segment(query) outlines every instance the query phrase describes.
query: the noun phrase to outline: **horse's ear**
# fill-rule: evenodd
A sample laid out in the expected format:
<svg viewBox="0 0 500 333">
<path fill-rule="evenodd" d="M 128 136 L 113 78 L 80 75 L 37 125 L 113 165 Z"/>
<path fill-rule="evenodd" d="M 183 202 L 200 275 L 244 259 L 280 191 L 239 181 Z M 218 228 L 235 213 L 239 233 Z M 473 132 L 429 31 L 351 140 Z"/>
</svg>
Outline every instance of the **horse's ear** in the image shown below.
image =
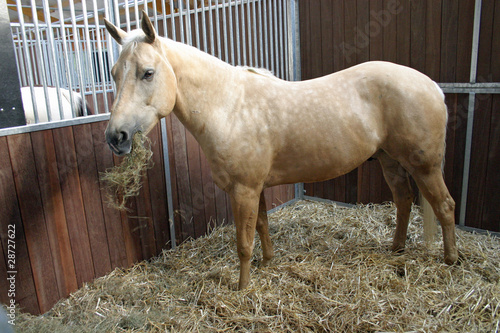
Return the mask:
<svg viewBox="0 0 500 333">
<path fill-rule="evenodd" d="M 118 44 L 122 45 L 124 40 L 127 35 L 127 33 L 118 27 L 117 27 L 110 22 L 105 18 L 104 17 L 104 22 L 107 29 L 111 36 L 115 39 Z"/>
<path fill-rule="evenodd" d="M 151 44 L 155 41 L 156 35 L 156 33 L 154 28 L 148 16 L 144 10 L 142 12 L 142 17 L 141 26 L 146 36 L 146 41 Z"/>
</svg>

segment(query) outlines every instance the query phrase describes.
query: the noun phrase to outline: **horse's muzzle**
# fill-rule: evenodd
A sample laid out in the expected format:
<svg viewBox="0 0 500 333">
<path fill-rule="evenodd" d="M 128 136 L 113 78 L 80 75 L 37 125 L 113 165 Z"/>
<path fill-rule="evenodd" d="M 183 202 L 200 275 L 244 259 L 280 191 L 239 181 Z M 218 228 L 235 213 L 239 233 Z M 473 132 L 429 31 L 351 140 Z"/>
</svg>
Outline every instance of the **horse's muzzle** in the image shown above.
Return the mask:
<svg viewBox="0 0 500 333">
<path fill-rule="evenodd" d="M 130 153 L 131 149 L 132 142 L 132 138 L 133 134 L 128 131 L 114 131 L 109 129 L 108 127 L 105 133 L 106 140 L 110 148 L 116 156 L 121 156 Z"/>
</svg>

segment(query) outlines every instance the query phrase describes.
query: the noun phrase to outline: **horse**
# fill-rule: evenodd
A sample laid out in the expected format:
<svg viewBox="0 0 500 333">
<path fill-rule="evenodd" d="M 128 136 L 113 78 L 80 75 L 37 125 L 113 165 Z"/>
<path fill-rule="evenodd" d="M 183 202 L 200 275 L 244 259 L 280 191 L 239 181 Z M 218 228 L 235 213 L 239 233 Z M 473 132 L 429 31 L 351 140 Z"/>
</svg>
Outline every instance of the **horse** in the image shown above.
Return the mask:
<svg viewBox="0 0 500 333">
<path fill-rule="evenodd" d="M 298 82 L 289 82 L 245 68 L 234 67 L 193 47 L 158 36 L 144 11 L 140 28 L 128 33 L 105 20 L 107 31 L 124 48 L 111 71 L 117 90 L 105 136 L 110 149 L 117 155 L 129 154 L 134 132 L 149 132 L 160 119 L 173 112 L 198 141 L 210 165 L 214 182 L 229 194 L 235 221 L 238 258 L 240 262 L 239 289 L 247 288 L 250 280 L 250 261 L 254 246 L 255 230 L 260 235 L 263 253 L 262 266 L 267 265 L 274 254 L 269 234 L 264 189 L 275 185 L 328 180 L 347 173 L 372 157 L 379 160 L 397 208 L 397 223 L 392 245 L 392 251 L 404 250 L 413 196 L 408 176 L 413 178 L 441 223 L 444 246 L 444 262 L 450 265 L 458 260 L 454 215 L 455 203 L 443 181 L 442 166 L 444 158 L 447 111 L 442 90 L 434 81 L 414 69 L 386 62 L 368 62 L 319 78 Z"/>
<path fill-rule="evenodd" d="M 85 116 L 84 112 L 81 94 L 75 92 L 71 92 L 65 88 L 60 88 L 61 99 L 62 119 L 61 116 L 60 109 L 56 87 L 47 87 L 47 96 L 44 87 L 33 87 L 33 97 L 32 95 L 30 87 L 21 87 L 21 93 L 24 111 L 27 124 L 35 124 L 35 114 L 32 101 L 34 96 L 39 123 L 49 121 L 46 100 L 47 98 L 49 100 L 50 110 L 50 116 L 52 121 L 58 120 L 69 119 L 76 117 Z M 92 112 L 87 105 L 87 114 L 92 114 Z"/>
</svg>

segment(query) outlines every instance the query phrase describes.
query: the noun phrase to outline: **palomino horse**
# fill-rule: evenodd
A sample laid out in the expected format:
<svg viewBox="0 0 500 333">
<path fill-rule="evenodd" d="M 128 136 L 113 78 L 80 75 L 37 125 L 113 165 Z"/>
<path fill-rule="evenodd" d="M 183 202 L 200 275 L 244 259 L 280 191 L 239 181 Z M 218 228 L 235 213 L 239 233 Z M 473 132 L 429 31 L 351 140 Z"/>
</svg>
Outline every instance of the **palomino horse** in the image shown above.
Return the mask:
<svg viewBox="0 0 500 333">
<path fill-rule="evenodd" d="M 237 251 L 240 261 L 239 289 L 248 286 L 250 275 L 250 262 L 256 229 L 262 241 L 263 266 L 274 256 L 269 233 L 263 189 L 274 185 L 327 180 L 348 173 L 372 156 L 379 160 L 397 206 L 397 224 L 392 248 L 395 252 L 404 248 L 411 204 L 413 200 L 408 175 L 412 176 L 440 220 L 443 233 L 445 262 L 452 265 L 457 259 L 454 217 L 455 204 L 444 183 L 442 173 L 447 115 L 443 92 L 426 76 L 412 69 L 385 62 L 369 62 L 317 79 L 300 82 L 288 82 L 244 68 L 234 67 L 189 46 L 159 37 L 144 12 L 141 28 L 128 34 L 106 21 L 107 30 L 123 49 L 112 71 L 117 91 L 105 137 L 113 152 L 119 155 L 130 153 L 132 137 L 136 131 L 149 132 L 161 118 L 173 112 L 198 141 L 209 162 L 215 183 L 230 195 L 236 225 Z"/>
</svg>

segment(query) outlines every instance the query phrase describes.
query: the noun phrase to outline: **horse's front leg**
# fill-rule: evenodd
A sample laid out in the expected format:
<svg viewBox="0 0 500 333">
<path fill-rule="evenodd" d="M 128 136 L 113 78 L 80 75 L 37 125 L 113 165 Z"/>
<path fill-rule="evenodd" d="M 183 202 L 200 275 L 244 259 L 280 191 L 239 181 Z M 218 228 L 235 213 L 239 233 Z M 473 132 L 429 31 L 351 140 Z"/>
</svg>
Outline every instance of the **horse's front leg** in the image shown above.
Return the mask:
<svg viewBox="0 0 500 333">
<path fill-rule="evenodd" d="M 255 190 L 242 185 L 236 185 L 230 193 L 232 208 L 235 220 L 237 239 L 237 250 L 240 262 L 240 269 L 239 290 L 243 289 L 248 286 L 250 279 L 250 261 L 254 245 L 254 239 L 259 208 L 259 201 L 260 191 Z"/>
</svg>

